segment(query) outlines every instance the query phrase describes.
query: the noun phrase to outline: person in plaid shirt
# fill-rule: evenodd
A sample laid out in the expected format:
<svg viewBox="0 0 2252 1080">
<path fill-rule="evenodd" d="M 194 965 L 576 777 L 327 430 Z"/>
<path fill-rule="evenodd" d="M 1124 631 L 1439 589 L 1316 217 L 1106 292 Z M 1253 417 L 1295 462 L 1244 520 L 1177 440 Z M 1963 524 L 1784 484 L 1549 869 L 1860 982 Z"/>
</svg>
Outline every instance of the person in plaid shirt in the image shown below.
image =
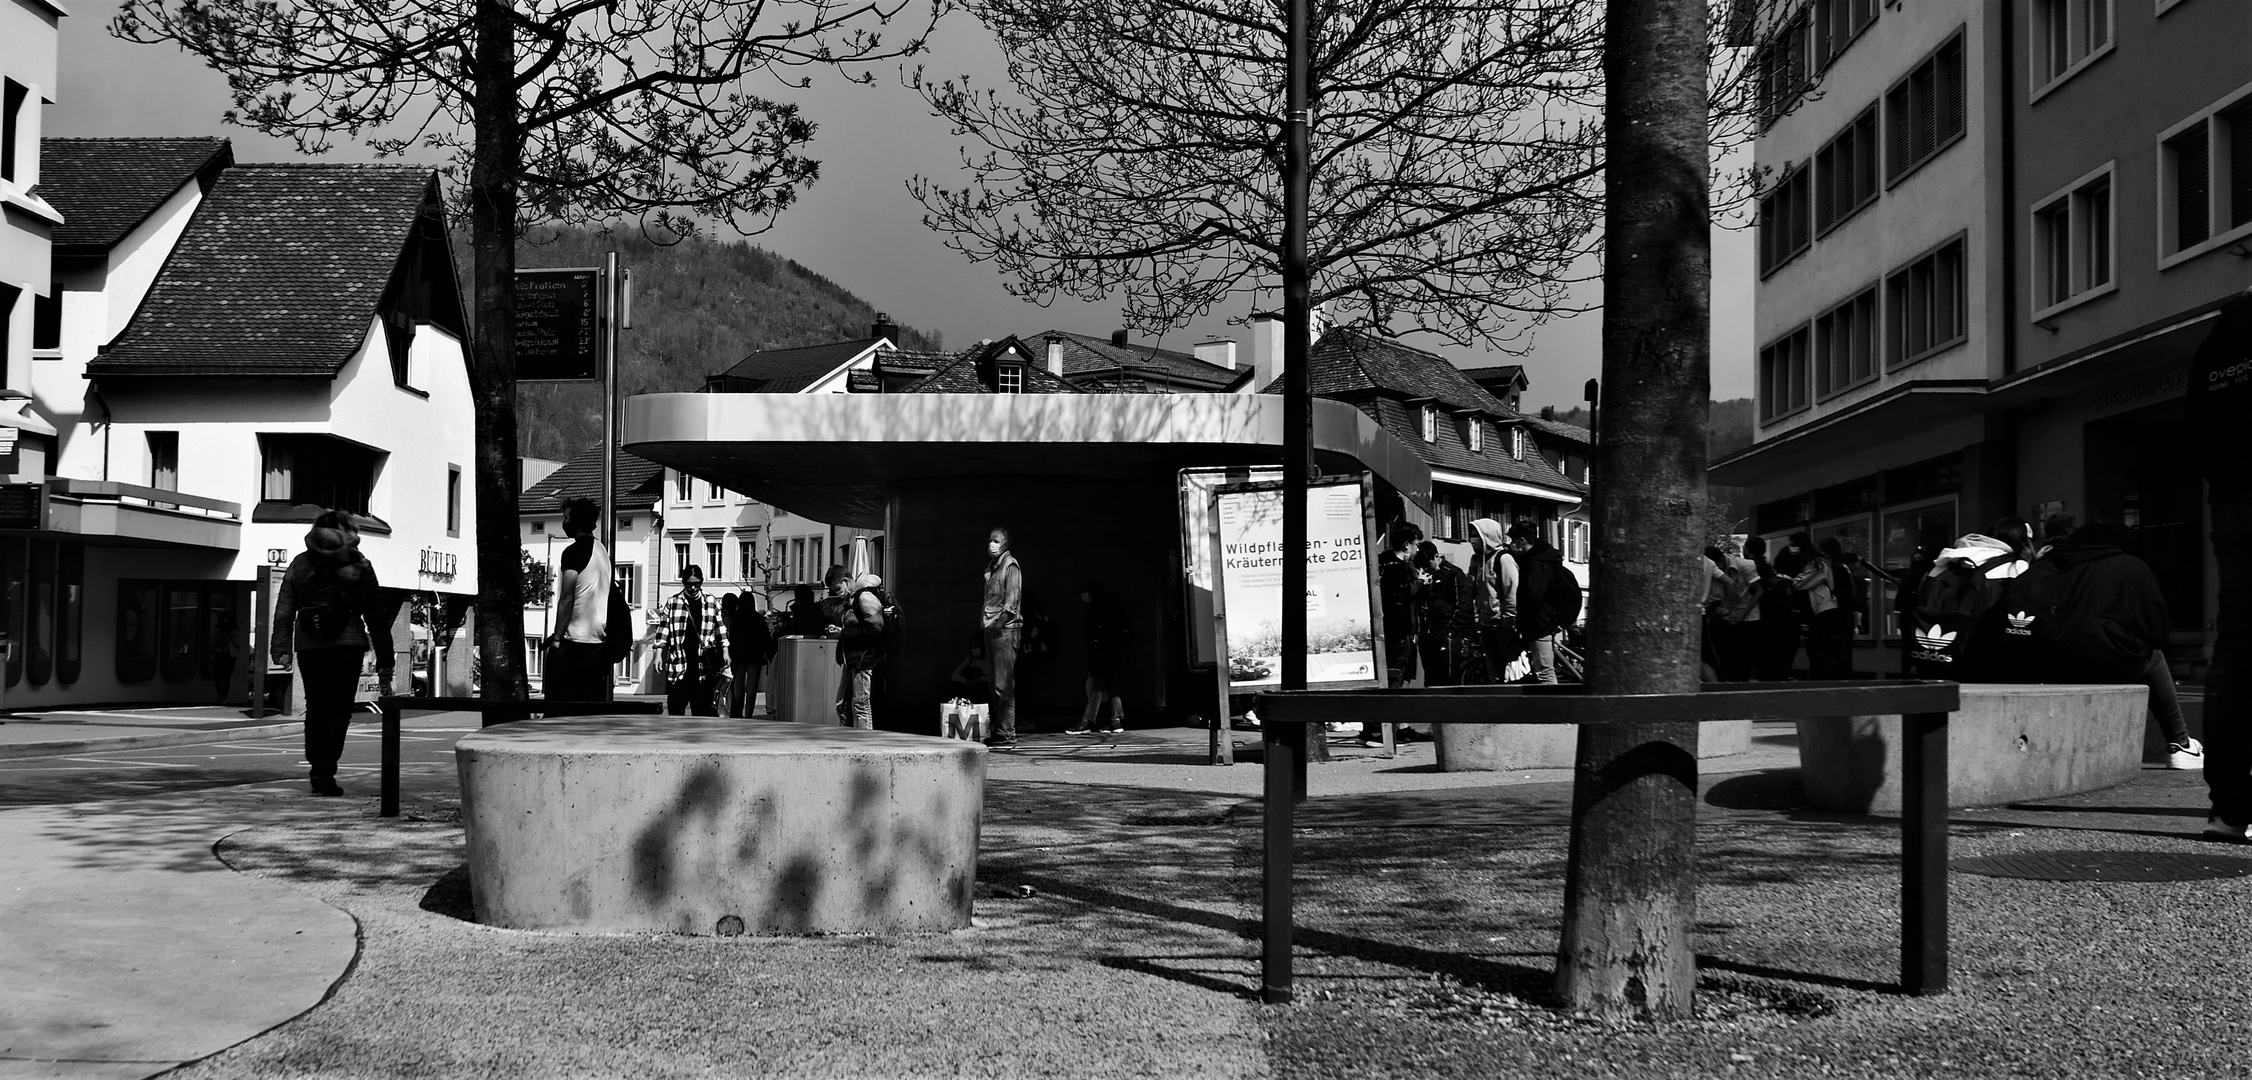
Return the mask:
<svg viewBox="0 0 2252 1080">
<path fill-rule="evenodd" d="M 715 676 L 726 669 L 725 633 L 720 615 L 720 604 L 701 593 L 702 570 L 691 564 L 682 569 L 682 591 L 668 600 L 663 608 L 659 642 L 667 683 L 667 714 L 675 715 L 717 716 L 713 693 Z"/>
</svg>

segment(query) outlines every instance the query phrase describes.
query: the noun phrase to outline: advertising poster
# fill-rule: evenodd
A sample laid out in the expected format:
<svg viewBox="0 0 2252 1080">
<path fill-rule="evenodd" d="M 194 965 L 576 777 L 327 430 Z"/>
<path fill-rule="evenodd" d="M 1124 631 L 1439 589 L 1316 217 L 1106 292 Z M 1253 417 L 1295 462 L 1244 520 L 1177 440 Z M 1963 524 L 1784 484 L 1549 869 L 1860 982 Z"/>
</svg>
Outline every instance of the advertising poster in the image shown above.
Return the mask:
<svg viewBox="0 0 2252 1080">
<path fill-rule="evenodd" d="M 1303 599 L 1307 617 L 1307 682 L 1313 689 L 1383 685 L 1371 608 L 1374 590 L 1364 482 L 1356 479 L 1315 483 L 1308 490 L 1307 592 Z M 1230 691 L 1244 694 L 1280 684 L 1284 496 L 1279 485 L 1223 488 L 1214 494 L 1212 515 Z"/>
</svg>

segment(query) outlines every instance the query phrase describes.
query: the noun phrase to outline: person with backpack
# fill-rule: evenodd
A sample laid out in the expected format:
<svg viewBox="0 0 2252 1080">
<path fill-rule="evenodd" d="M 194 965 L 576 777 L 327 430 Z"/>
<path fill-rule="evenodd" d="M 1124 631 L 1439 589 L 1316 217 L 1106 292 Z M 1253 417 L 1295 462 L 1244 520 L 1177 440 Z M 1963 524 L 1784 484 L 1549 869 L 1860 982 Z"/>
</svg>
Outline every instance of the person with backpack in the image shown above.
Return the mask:
<svg viewBox="0 0 2252 1080">
<path fill-rule="evenodd" d="M 855 585 L 837 632 L 837 660 L 843 671 L 839 684 L 837 707 L 840 725 L 865 730 L 873 730 L 872 697 L 874 672 L 877 665 L 888 653 L 894 641 L 893 627 L 886 613 L 887 600 L 878 587 L 867 583 L 874 575 L 864 575 Z"/>
<path fill-rule="evenodd" d="M 1991 631 L 1982 624 L 1990 610 L 1998 603 L 2008 584 L 2028 568 L 2032 557 L 2031 524 L 2019 518 L 2002 518 L 1983 533 L 1967 533 L 1932 557 L 1920 574 L 1911 566 L 1912 596 L 1904 589 L 1903 632 L 1907 642 L 1907 670 L 1918 677 L 1970 681 L 1985 678 L 1994 673 L 1980 662 Z"/>
<path fill-rule="evenodd" d="M 613 575 L 610 555 L 593 533 L 600 513 L 591 499 L 572 498 L 564 503 L 562 527 L 571 540 L 559 559 L 555 603 L 543 672 L 543 690 L 547 699 L 561 701 L 602 701 L 612 666 L 601 659 L 607 627 L 608 595 Z"/>
<path fill-rule="evenodd" d="M 1466 658 L 1464 682 L 1498 683 L 1504 681 L 1504 670 L 1525 651 L 1516 629 L 1515 608 L 1517 572 L 1502 525 L 1488 517 L 1472 521 L 1473 558 L 1469 574 L 1469 607 L 1474 655 Z"/>
<path fill-rule="evenodd" d="M 1514 598 L 1517 632 L 1528 653 L 1533 676 L 1540 683 L 1557 684 L 1556 649 L 1558 635 L 1577 621 L 1583 593 L 1574 574 L 1563 565 L 1561 552 L 1543 538 L 1536 522 L 1519 518 L 1508 530 L 1510 556 L 1517 565 Z"/>
<path fill-rule="evenodd" d="M 277 597 L 270 650 L 272 662 L 287 669 L 295 658 L 302 695 L 304 751 L 313 795 L 332 797 L 344 794 L 334 778 L 345 743 L 363 661 L 373 648 L 379 685 L 388 687 L 393 675 L 392 605 L 383 603 L 375 570 L 359 549 L 359 533 L 349 514 L 332 510 L 321 513 L 305 537 L 305 547 L 285 569 Z"/>
<path fill-rule="evenodd" d="M 2252 841 L 2252 424 L 2245 421 L 2252 416 L 2252 289 L 2226 302 L 2192 362 L 2187 393 L 2190 430 L 2207 486 L 2207 518 L 2217 575 L 2216 631 L 2206 678 L 2204 730 L 2207 743 L 2205 772 L 2212 808 L 2203 831 L 2207 838 L 2237 843 Z"/>
<path fill-rule="evenodd" d="M 731 669 L 729 715 L 748 718 L 756 708 L 759 689 L 763 674 L 777 648 L 766 614 L 758 610 L 755 593 L 745 591 L 735 597 L 737 602 L 731 614 L 722 613 L 727 633 Z"/>
<path fill-rule="evenodd" d="M 2060 523 L 2041 557 L 2011 582 L 1988 620 L 1996 659 L 1993 671 L 2005 681 L 2052 683 L 2142 682 L 2149 688 L 2148 709 L 2166 736 L 2169 768 L 2194 771 L 2205 764 L 2203 743 L 2190 735 L 2164 650 L 2172 628 L 2160 583 L 2146 562 L 2125 551 L 2114 528 L 2100 522 L 2072 528 L 2068 519 Z"/>
</svg>

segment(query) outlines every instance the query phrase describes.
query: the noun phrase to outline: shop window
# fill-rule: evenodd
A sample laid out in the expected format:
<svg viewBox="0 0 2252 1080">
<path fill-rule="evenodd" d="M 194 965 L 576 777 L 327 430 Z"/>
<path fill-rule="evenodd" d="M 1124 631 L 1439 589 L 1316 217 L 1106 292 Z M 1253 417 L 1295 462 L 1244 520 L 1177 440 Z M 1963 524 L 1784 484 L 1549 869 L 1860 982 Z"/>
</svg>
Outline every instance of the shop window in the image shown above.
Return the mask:
<svg viewBox="0 0 2252 1080">
<path fill-rule="evenodd" d="M 46 685 L 53 678 L 55 629 L 57 621 L 57 546 L 53 541 L 35 540 L 29 544 L 29 588 L 30 608 L 27 619 L 27 637 L 24 642 L 26 654 L 25 673 L 27 681 L 34 687 Z"/>
<path fill-rule="evenodd" d="M 188 582 L 170 582 L 163 589 L 161 674 L 165 682 L 187 682 L 199 677 L 203 670 L 207 649 L 204 632 L 203 592 L 196 584 Z"/>
<path fill-rule="evenodd" d="M 2252 235 L 2252 85 L 2247 85 L 2200 114 L 2178 124 L 2161 135 L 2159 199 L 2161 267 Z"/>
<path fill-rule="evenodd" d="M 2033 319 L 2039 319 L 2068 304 L 2110 291 L 2113 283 L 2113 167 L 2108 164 L 2037 204 L 2033 211 Z"/>
<path fill-rule="evenodd" d="M 1873 106 L 1865 110 L 1816 153 L 1814 160 L 1815 187 L 1813 209 L 1815 235 L 1825 234 L 1879 195 L 1876 111 Z"/>
<path fill-rule="evenodd" d="M 120 682 L 130 683 L 144 682 L 156 677 L 158 656 L 160 586 L 154 581 L 120 580 L 116 632 L 116 675 Z"/>
<path fill-rule="evenodd" d="M 1963 459 L 1959 452 L 1886 471 L 1882 476 L 1882 490 L 1886 501 L 1895 503 L 1959 491 L 1962 485 Z"/>
<path fill-rule="evenodd" d="M 1956 519 L 1956 500 L 1950 497 L 1913 506 L 1897 506 L 1886 509 L 1882 515 L 1881 545 L 1874 558 L 1889 572 L 1898 577 L 1906 572 L 1920 552 L 1927 559 L 1951 544 L 1959 534 Z M 1881 594 L 1886 603 L 1876 609 L 1885 637 L 1897 637 L 1901 632 L 1892 602 L 1898 590 L 1888 584 Z M 1914 588 L 1917 583 L 1907 581 L 1907 587 Z"/>
<path fill-rule="evenodd" d="M 57 581 L 59 600 L 56 613 L 55 650 L 55 676 L 58 683 L 66 687 L 75 684 L 82 672 L 85 587 L 84 575 L 85 547 L 77 544 L 65 544 L 60 547 Z"/>
<path fill-rule="evenodd" d="M 1811 204 L 1812 193 L 1811 172 L 1807 164 L 1803 163 L 1785 172 L 1781 178 L 1758 203 L 1758 238 L 1761 274 L 1770 273 L 1809 247 L 1812 240 Z"/>
<path fill-rule="evenodd" d="M 1808 407 L 1810 327 L 1802 325 L 1761 350 L 1759 357 L 1758 388 L 1762 421 L 1771 421 Z"/>
<path fill-rule="evenodd" d="M 2033 100 L 2112 49 L 2113 0 L 2033 0 L 2029 29 Z"/>
<path fill-rule="evenodd" d="M 1814 321 L 1814 346 L 1815 398 L 1821 400 L 1875 378 L 1877 293 L 1873 286 L 1819 316 Z"/>
<path fill-rule="evenodd" d="M 353 442 L 321 434 L 264 434 L 259 436 L 263 470 L 262 503 L 272 506 L 304 506 L 346 511 L 358 515 L 369 515 L 374 486 L 386 453 Z"/>
<path fill-rule="evenodd" d="M 0 539 L 0 581 L 4 581 L 6 604 L 6 629 L 9 643 L 20 643 L 26 640 L 29 600 L 27 553 L 28 541 L 17 538 Z M 25 649 L 18 645 L 6 649 L 5 681 L 11 688 L 23 679 Z"/>
<path fill-rule="evenodd" d="M 1888 367 L 1903 366 L 1964 341 L 1967 335 L 1966 301 L 1964 273 L 1965 243 L 1960 235 L 1887 277 Z"/>
<path fill-rule="evenodd" d="M 1885 124 L 1887 139 L 1887 184 L 1896 183 L 1961 137 L 1965 130 L 1965 58 L 1963 33 L 1958 32 L 1893 85 L 1885 95 Z"/>
</svg>

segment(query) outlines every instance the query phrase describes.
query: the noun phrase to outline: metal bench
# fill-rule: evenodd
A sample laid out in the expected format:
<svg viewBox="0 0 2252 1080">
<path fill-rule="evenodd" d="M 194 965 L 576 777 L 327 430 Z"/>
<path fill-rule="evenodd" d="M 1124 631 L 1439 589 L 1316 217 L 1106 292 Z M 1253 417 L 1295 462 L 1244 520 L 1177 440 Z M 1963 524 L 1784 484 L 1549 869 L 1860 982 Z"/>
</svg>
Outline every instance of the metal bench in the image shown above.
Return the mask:
<svg viewBox="0 0 2252 1080">
<path fill-rule="evenodd" d="M 1306 726 L 1338 722 L 1485 724 L 1679 723 L 1754 718 L 1844 721 L 1871 714 L 1902 714 L 1902 984 L 1907 993 L 1925 995 L 1945 991 L 1947 967 L 1947 723 L 1961 701 L 1958 683 L 1938 681 L 1897 681 L 1878 683 L 1707 684 L 1697 694 L 1597 695 L 1571 684 L 1271 692 L 1260 695 L 1264 753 L 1264 843 L 1262 999 L 1272 1004 L 1291 1001 L 1294 849 L 1292 833 L 1294 802 L 1306 797 Z"/>
</svg>

